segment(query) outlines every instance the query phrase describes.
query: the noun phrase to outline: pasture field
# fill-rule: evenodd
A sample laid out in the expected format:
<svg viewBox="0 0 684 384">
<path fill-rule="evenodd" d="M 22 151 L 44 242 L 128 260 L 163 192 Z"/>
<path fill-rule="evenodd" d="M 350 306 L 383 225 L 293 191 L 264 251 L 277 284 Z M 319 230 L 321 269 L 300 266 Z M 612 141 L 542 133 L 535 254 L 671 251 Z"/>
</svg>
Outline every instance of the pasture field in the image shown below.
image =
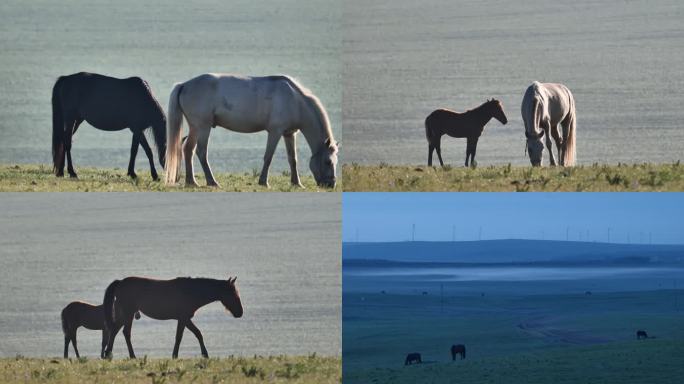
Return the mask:
<svg viewBox="0 0 684 384">
<path fill-rule="evenodd" d="M 443 168 L 422 166 L 381 164 L 372 166 L 355 164 L 345 164 L 342 168 L 342 179 L 345 191 L 494 191 L 517 191 L 521 192 L 532 191 L 554 192 L 559 191 L 575 192 L 584 191 L 684 191 L 684 167 L 678 162 L 669 164 L 641 164 L 595 165 L 570 167 L 549 167 L 513 166 L 509 164 L 504 166 L 490 166 L 475 168 L 455 167 L 447 166 Z"/>
<path fill-rule="evenodd" d="M 27 358 L 21 357 L 0 359 L 0 382 L 46 383 L 85 383 L 108 382 L 145 383 L 174 383 L 181 382 L 204 383 L 258 383 L 262 382 L 277 383 L 339 383 L 341 379 L 341 362 L 339 357 L 319 357 L 311 354 L 310 356 L 244 357 L 236 357 L 201 359 L 154 359 L 142 358 L 135 360 L 128 359 L 111 361 L 96 359 Z"/>
<path fill-rule="evenodd" d="M 559 383 L 645 383 L 681 383 L 684 372 L 681 356 L 684 356 L 684 341 L 655 340 L 635 341 L 592 346 L 572 347 L 539 353 L 514 354 L 510 356 L 448 362 L 432 363 L 393 368 L 378 368 L 349 374 L 345 371 L 345 383 L 417 383 L 429 378 L 427 382 L 440 383 L 452 382 L 475 383 L 523 383 L 528 384 Z"/>
<path fill-rule="evenodd" d="M 291 186 L 288 170 L 281 173 L 271 172 L 269 178 L 270 189 L 258 184 L 259 170 L 241 173 L 215 173 L 215 178 L 222 187 L 218 188 L 206 187 L 203 173 L 195 176 L 200 187 L 184 187 L 181 182 L 175 186 L 166 186 L 163 182 L 153 181 L 147 168 L 137 169 L 138 179 L 134 180 L 127 176 L 125 169 L 113 168 L 99 168 L 77 167 L 79 179 L 58 178 L 53 175 L 51 166 L 41 165 L 15 165 L 5 164 L 0 166 L 0 192 L 70 192 L 81 191 L 102 192 L 167 191 L 190 192 L 200 191 L 209 192 L 271 192 L 280 191 L 305 192 L 342 191 L 339 182 L 335 189 L 319 188 L 311 175 L 299 175 L 305 189 Z"/>
<path fill-rule="evenodd" d="M 492 282 L 465 282 L 453 285 L 445 284 L 443 299 L 439 293 L 439 285 L 404 282 L 403 287 L 409 294 L 394 294 L 401 286 L 387 283 L 377 289 L 388 289 L 387 293 L 351 293 L 343 295 L 343 370 L 346 383 L 378 383 L 449 382 L 448 378 L 458 378 L 459 382 L 515 383 L 674 383 L 684 377 L 684 329 L 680 326 L 684 320 L 684 312 L 677 302 L 683 291 L 670 290 L 615 292 L 536 294 L 522 294 L 517 291 L 520 287 L 510 286 L 508 294 L 489 286 Z M 459 342 L 466 345 L 467 359 L 452 362 L 448 347 Z M 404 366 L 404 357 L 411 352 L 422 353 L 423 365 Z M 550 285 L 561 290 L 562 285 L 541 281 L 525 283 L 526 291 L 536 286 L 542 292 Z M 653 339 L 635 340 L 636 329 L 645 329 Z M 597 282 L 586 281 L 588 287 L 596 287 Z M 464 292 L 461 288 L 467 288 L 473 292 Z"/>
</svg>

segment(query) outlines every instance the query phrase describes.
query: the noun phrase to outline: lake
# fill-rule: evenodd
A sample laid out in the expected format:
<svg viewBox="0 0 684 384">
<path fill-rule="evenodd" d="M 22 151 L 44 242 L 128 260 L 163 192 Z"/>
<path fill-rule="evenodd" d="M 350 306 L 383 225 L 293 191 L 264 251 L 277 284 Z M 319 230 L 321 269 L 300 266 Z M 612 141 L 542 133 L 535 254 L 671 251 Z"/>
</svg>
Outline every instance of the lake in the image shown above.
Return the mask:
<svg viewBox="0 0 684 384">
<path fill-rule="evenodd" d="M 528 165 L 520 108 L 524 90 L 534 81 L 565 83 L 574 93 L 577 109 L 577 152 L 579 164 L 605 163 L 672 162 L 680 160 L 684 151 L 684 133 L 681 129 L 684 77 L 680 63 L 684 60 L 684 31 L 681 27 L 684 9 L 678 0 L 634 1 L 591 1 L 559 2 L 539 0 L 527 1 L 463 1 L 433 0 L 417 2 L 405 0 L 353 1 L 344 2 L 344 87 L 345 161 L 363 164 L 428 164 L 424 120 L 433 109 L 446 108 L 461 111 L 474 108 L 493 96 L 502 102 L 509 121 L 505 127 L 493 119 L 487 126 L 477 148 L 477 160 L 480 165 L 499 164 Z M 446 163 L 462 166 L 465 158 L 465 140 L 444 137 L 442 147 Z"/>
<path fill-rule="evenodd" d="M 162 1 L 73 1 L 66 4 L 42 0 L 29 3 L 17 0 L 0 3 L 0 42 L 3 52 L 0 58 L 0 131 L 4 139 L 0 142 L 0 163 L 51 163 L 51 89 L 58 76 L 83 71 L 95 72 L 117 77 L 139 76 L 148 81 L 155 95 L 165 111 L 173 84 L 207 72 L 223 72 L 253 75 L 287 74 L 296 78 L 319 97 L 330 115 L 333 132 L 338 140 L 341 135 L 341 36 L 339 32 L 341 9 L 337 2 L 329 0 L 279 1 L 232 1 L 228 3 L 216 0 L 190 4 L 180 0 Z M 261 168 L 266 142 L 266 134 L 240 134 L 217 128 L 211 135 L 210 160 L 215 172 L 250 171 Z M 73 154 L 75 166 L 127 167 L 132 136 L 129 130 L 112 133 L 96 130 L 84 123 L 75 136 Z M 284 145 L 280 143 L 272 165 L 276 171 L 288 169 Z M 309 159 L 311 152 L 300 134 L 300 159 Z M 139 151 L 137 167 L 143 169 L 148 166 L 143 152 Z M 302 173 L 309 174 L 308 166 L 301 166 Z"/>
<path fill-rule="evenodd" d="M 101 304 L 105 289 L 112 280 L 134 275 L 167 278 L 182 276 L 223 278 L 236 275 L 244 310 L 244 317 L 235 319 L 217 302 L 197 311 L 194 322 L 202 332 L 210 356 L 299 354 L 340 355 L 341 329 L 340 196 L 315 194 L 297 196 L 281 194 L 165 194 L 161 193 L 81 194 L 18 194 L 4 194 L 0 202 L 0 282 L 0 335 L 0 356 L 61 356 L 63 345 L 60 317 L 61 308 L 74 299 Z M 176 322 L 152 320 L 144 316 L 133 324 L 132 343 L 138 356 L 170 357 L 175 339 Z M 99 356 L 100 332 L 81 329 L 78 338 L 80 352 L 86 356 Z M 180 356 L 200 356 L 199 344 L 190 332 L 186 332 L 180 350 Z M 121 332 L 115 342 L 114 357 L 128 357 Z"/>
</svg>

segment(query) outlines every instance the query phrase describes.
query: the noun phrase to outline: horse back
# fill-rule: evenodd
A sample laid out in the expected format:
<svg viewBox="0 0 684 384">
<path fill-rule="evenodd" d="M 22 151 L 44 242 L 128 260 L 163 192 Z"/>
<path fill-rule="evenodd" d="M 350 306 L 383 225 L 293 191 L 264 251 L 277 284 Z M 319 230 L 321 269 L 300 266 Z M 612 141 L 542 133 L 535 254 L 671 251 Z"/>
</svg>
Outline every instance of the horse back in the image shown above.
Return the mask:
<svg viewBox="0 0 684 384">
<path fill-rule="evenodd" d="M 152 94 L 148 84 L 139 77 L 120 79 L 93 73 L 80 72 L 72 75 L 60 77 L 58 81 L 60 85 L 60 93 L 63 110 L 69 118 L 85 120 L 97 128 L 107 130 L 116 130 L 136 126 L 147 127 L 163 118 L 163 112 L 157 101 Z"/>
<path fill-rule="evenodd" d="M 102 305 L 95 305 L 80 301 L 76 301 L 68 304 L 62 311 L 62 317 L 73 327 L 77 328 L 78 326 L 82 326 L 88 329 L 95 330 L 100 330 L 104 328 L 104 313 Z"/>
<path fill-rule="evenodd" d="M 478 126 L 470 124 L 465 114 L 446 109 L 438 109 L 429 114 L 425 122 L 426 129 L 429 135 L 441 135 L 446 134 L 452 137 L 461 138 L 476 136 L 480 136 L 482 129 Z"/>
</svg>

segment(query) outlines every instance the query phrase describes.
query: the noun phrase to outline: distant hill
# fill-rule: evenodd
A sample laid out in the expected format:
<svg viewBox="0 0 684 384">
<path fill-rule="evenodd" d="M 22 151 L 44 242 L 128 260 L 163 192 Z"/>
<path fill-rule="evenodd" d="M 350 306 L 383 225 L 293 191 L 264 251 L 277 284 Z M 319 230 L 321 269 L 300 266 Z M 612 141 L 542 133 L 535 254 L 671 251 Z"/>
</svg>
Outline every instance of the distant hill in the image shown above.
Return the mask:
<svg viewBox="0 0 684 384">
<path fill-rule="evenodd" d="M 382 260 L 406 262 L 483 263 L 502 263 L 603 261 L 644 261 L 664 263 L 684 263 L 684 245 L 656 245 L 579 242 L 544 240 L 487 240 L 483 241 L 435 242 L 388 242 L 366 243 L 343 243 L 343 260 Z"/>
</svg>

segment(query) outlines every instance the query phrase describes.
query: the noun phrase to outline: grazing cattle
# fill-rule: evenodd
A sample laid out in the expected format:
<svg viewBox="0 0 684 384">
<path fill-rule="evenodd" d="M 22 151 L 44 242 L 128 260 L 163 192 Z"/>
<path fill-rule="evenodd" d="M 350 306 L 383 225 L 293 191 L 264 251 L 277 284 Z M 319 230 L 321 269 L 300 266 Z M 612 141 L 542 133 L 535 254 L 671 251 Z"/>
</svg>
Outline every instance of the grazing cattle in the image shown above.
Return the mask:
<svg viewBox="0 0 684 384">
<path fill-rule="evenodd" d="M 466 358 L 466 350 L 465 345 L 459 344 L 457 345 L 452 345 L 451 348 L 452 361 L 455 361 L 456 357 L 456 355 L 460 355 L 462 360 Z"/>
<path fill-rule="evenodd" d="M 406 357 L 405 361 L 405 365 L 410 365 L 414 363 L 420 364 L 421 362 L 422 364 L 421 354 L 419 353 L 409 353 Z"/>
</svg>

